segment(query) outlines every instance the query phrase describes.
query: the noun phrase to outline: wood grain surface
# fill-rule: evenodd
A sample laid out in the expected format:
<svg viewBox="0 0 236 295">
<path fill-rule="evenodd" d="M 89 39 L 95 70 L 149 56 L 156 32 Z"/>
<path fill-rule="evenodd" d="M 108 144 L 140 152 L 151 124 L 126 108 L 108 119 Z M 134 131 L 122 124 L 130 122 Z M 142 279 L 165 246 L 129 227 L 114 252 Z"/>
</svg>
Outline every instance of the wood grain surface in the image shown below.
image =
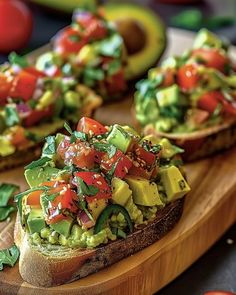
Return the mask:
<svg viewBox="0 0 236 295">
<path fill-rule="evenodd" d="M 8 295 L 17 294 L 32 294 L 36 295 L 40 294 L 113 294 L 151 294 L 160 289 L 186 269 L 190 265 L 208 249 L 224 232 L 231 225 L 236 221 L 236 204 L 235 200 L 236 188 L 236 148 L 219 155 L 211 158 L 187 165 L 186 168 L 189 181 L 192 189 L 191 193 L 187 197 L 182 218 L 175 228 L 162 239 L 151 246 L 97 273 L 72 283 L 61 286 L 48 289 L 34 287 L 24 282 L 21 278 L 18 271 L 18 265 L 12 268 L 6 268 L 0 275 L 0 294 Z M 0 225 L 0 247 L 4 248 L 8 246 L 12 243 L 12 235 L 14 220 L 10 222 L 2 222 Z M 21 185 L 22 190 L 26 185 L 22 176 L 22 168 L 6 173 L 0 174 L 0 181 L 13 181 Z"/>
<path fill-rule="evenodd" d="M 6 267 L 0 274 L 0 295 L 11 295 L 16 294 L 21 295 L 72 294 L 90 295 L 101 294 L 109 295 L 128 294 L 151 294 L 159 290 L 181 273 L 208 249 L 236 220 L 236 147 L 220 155 L 186 165 L 187 176 L 192 189 L 186 200 L 183 215 L 180 221 L 172 231 L 159 241 L 132 256 L 125 259 L 97 273 L 72 283 L 48 289 L 35 287 L 24 282 L 20 276 L 17 263 L 13 268 Z M 130 124 L 130 107 L 132 102 L 129 98 L 120 103 L 116 103 L 103 107 L 96 112 L 96 118 L 108 124 L 117 122 L 124 124 Z M 170 31 L 169 53 L 184 51 L 183 47 L 190 47 L 192 40 L 192 34 L 179 34 L 175 31 Z M 14 217 L 9 222 L 0 222 L 0 248 L 6 248 L 13 243 L 12 235 L 14 224 Z M 19 184 L 22 191 L 27 187 L 23 175 L 23 168 L 18 168 L 7 172 L 0 174 L 0 182 L 13 182 Z"/>
</svg>

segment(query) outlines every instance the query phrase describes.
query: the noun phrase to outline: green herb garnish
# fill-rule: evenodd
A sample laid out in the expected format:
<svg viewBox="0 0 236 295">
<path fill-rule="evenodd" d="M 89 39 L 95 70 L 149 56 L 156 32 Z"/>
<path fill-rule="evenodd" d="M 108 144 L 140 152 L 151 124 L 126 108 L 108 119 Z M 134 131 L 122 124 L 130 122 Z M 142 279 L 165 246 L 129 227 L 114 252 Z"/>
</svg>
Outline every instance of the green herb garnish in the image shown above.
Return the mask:
<svg viewBox="0 0 236 295">
<path fill-rule="evenodd" d="M 16 125 L 20 122 L 19 116 L 15 105 L 6 105 L 5 109 L 6 119 L 5 117 L 6 125 L 9 127 Z"/>
<path fill-rule="evenodd" d="M 81 178 L 77 176 L 78 184 L 79 184 L 78 189 L 79 189 L 78 193 L 83 196 L 93 196 L 97 194 L 99 190 L 98 188 L 92 185 L 87 185 Z"/>
<path fill-rule="evenodd" d="M 19 188 L 19 187 L 13 184 L 8 184 L 4 183 L 0 185 L 0 221 L 2 221 L 8 218 L 10 214 L 16 210 L 15 206 L 11 205 L 8 205 L 8 203 L 10 199 L 13 195 Z"/>
<path fill-rule="evenodd" d="M 68 122 L 66 122 L 64 123 L 64 127 L 68 132 L 70 134 L 74 133 L 73 132 Z"/>
<path fill-rule="evenodd" d="M 14 245 L 7 249 L 0 250 L 0 270 L 3 270 L 4 264 L 13 267 L 18 259 L 20 253 L 16 245 Z"/>
<path fill-rule="evenodd" d="M 13 52 L 9 54 L 8 58 L 12 66 L 14 64 L 21 66 L 19 67 L 24 68 L 28 66 L 29 66 L 29 64 L 26 58 L 17 54 L 16 52 Z"/>
<path fill-rule="evenodd" d="M 49 136 L 45 138 L 46 142 L 46 144 L 44 146 L 42 153 L 44 155 L 51 156 L 55 154 L 56 152 L 56 145 L 55 136 Z"/>
<path fill-rule="evenodd" d="M 78 139 L 82 141 L 87 141 L 88 139 L 88 138 L 87 134 L 83 133 L 84 132 L 75 131 L 71 134 L 70 143 L 76 142 L 75 141 Z"/>
<path fill-rule="evenodd" d="M 36 167 L 43 166 L 43 165 L 51 160 L 52 159 L 48 157 L 45 157 L 41 158 L 38 160 L 32 162 L 28 165 L 23 168 L 27 169 L 32 169 Z"/>
<path fill-rule="evenodd" d="M 93 145 L 94 145 L 95 149 L 102 152 L 106 152 L 107 153 L 109 158 L 111 158 L 116 154 L 117 148 L 113 145 L 106 143 L 95 142 Z"/>
</svg>

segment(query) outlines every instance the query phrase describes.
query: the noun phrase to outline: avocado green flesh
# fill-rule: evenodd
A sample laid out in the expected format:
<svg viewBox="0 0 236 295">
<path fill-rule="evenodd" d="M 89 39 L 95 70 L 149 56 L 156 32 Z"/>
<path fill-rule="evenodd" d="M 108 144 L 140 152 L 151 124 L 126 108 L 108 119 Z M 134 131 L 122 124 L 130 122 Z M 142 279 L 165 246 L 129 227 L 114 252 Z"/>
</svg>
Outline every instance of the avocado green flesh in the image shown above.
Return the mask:
<svg viewBox="0 0 236 295">
<path fill-rule="evenodd" d="M 218 48 L 222 48 L 223 43 L 215 34 L 211 32 L 206 29 L 203 28 L 198 32 L 197 37 L 196 36 L 193 46 L 194 50 L 195 49 L 201 48 L 205 46 Z"/>
<path fill-rule="evenodd" d="M 26 181 L 27 181 L 28 185 L 32 188 L 32 187 L 36 187 L 45 182 L 51 179 L 52 176 L 57 174 L 60 170 L 56 168 L 48 166 L 44 167 L 37 167 L 30 169 L 25 170 L 25 173 L 24 173 Z"/>
<path fill-rule="evenodd" d="M 174 200 L 182 197 L 191 190 L 186 180 L 183 177 L 178 168 L 174 166 L 170 166 L 170 167 L 161 169 L 160 172 L 161 181 L 165 189 L 165 190 L 167 197 L 167 201 L 170 202 Z"/>
<path fill-rule="evenodd" d="M 112 184 L 111 182 L 112 188 L 112 201 L 117 204 L 124 206 L 126 206 L 125 205 L 132 194 L 132 192 L 129 187 L 129 186 L 126 182 L 119 178 L 116 178 L 116 177 L 112 179 Z"/>
<path fill-rule="evenodd" d="M 67 218 L 60 221 L 56 223 L 53 223 L 49 226 L 53 229 L 58 233 L 66 237 L 67 238 L 70 234 L 71 228 L 73 223 L 73 219 L 72 218 L 68 216 Z"/>
<path fill-rule="evenodd" d="M 128 61 L 127 65 L 125 69 L 125 73 L 126 79 L 131 80 L 136 78 L 140 76 L 145 73 L 148 69 L 156 63 L 163 53 L 166 46 L 166 33 L 164 25 L 157 15 L 150 10 L 144 7 L 137 5 L 132 4 L 116 3 L 112 3 L 103 6 L 104 16 L 107 20 L 115 22 L 121 20 L 124 18 L 132 19 L 136 22 L 140 23 L 146 34 L 146 43 L 142 50 L 138 51 L 138 52 L 128 56 Z"/>
<path fill-rule="evenodd" d="M 27 223 L 30 233 L 33 234 L 37 232 L 37 233 L 41 233 L 40 232 L 46 225 L 43 214 L 43 211 L 40 209 L 32 209 L 29 214 L 28 218 L 27 219 Z"/>
<path fill-rule="evenodd" d="M 156 183 L 138 176 L 126 176 L 125 180 L 129 185 L 132 191 L 133 196 L 134 200 L 134 203 L 139 205 L 148 206 L 163 205 L 159 195 L 158 190 Z"/>
<path fill-rule="evenodd" d="M 115 124 L 112 128 L 111 132 L 110 133 L 107 138 L 107 141 L 111 144 L 115 146 L 119 149 L 125 154 L 132 141 L 132 137 L 124 130 L 119 125 Z"/>
</svg>

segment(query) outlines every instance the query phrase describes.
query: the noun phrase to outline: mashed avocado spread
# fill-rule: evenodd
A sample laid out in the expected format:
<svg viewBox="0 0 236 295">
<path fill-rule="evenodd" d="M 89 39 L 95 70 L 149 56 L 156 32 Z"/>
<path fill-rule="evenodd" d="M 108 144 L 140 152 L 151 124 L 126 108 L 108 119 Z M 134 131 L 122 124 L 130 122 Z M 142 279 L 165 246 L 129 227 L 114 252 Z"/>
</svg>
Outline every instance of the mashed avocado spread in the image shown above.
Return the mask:
<svg viewBox="0 0 236 295">
<path fill-rule="evenodd" d="M 178 153 L 183 151 L 165 139 L 159 140 L 148 137 L 141 138 L 131 127 L 117 125 L 117 124 L 107 127 L 89 118 L 84 117 L 79 121 L 76 131 L 72 131 L 69 125 L 65 124 L 66 129 L 70 135 L 59 134 L 47 137 L 42 153 L 41 158 L 25 167 L 25 176 L 30 188 L 25 192 L 21 193 L 16 196 L 22 228 L 27 232 L 31 243 L 38 245 L 59 245 L 72 248 L 93 248 L 120 238 L 124 238 L 142 225 L 152 221 L 157 217 L 160 210 L 171 202 L 184 196 L 190 189 L 179 168 Z"/>
</svg>

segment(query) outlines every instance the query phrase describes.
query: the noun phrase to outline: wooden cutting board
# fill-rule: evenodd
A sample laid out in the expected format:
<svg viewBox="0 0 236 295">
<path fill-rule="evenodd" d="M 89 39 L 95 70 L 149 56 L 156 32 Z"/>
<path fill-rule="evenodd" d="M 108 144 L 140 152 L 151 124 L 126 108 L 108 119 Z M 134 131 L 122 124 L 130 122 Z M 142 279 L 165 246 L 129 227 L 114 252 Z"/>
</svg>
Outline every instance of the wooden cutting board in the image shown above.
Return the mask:
<svg viewBox="0 0 236 295">
<path fill-rule="evenodd" d="M 17 294 L 21 295 L 70 294 L 92 295 L 97 294 L 113 295 L 124 294 L 151 294 L 159 290 L 185 270 L 213 244 L 236 220 L 236 204 L 235 200 L 236 188 L 236 147 L 227 152 L 201 161 L 186 165 L 186 171 L 192 190 L 187 197 L 182 218 L 175 228 L 162 239 L 149 247 L 97 273 L 69 284 L 48 289 L 35 287 L 24 282 L 20 277 L 17 264 L 12 268 L 7 267 L 0 274 L 0 295 L 10 295 Z M 96 112 L 96 118 L 108 124 L 118 122 L 124 124 L 131 124 L 130 111 L 132 100 L 128 98 L 122 102 L 105 106 Z M 192 35 L 175 30 L 169 32 L 170 39 L 169 54 L 180 53 L 183 49 L 191 46 Z M 27 187 L 23 175 L 23 168 L 18 168 L 7 172 L 0 174 L 0 182 L 13 182 L 19 184 L 22 191 Z M 14 223 L 14 218 L 10 221 L 0 223 L 0 248 L 5 248 L 12 244 L 12 238 Z"/>
<path fill-rule="evenodd" d="M 163 287 L 181 273 L 208 249 L 236 220 L 236 204 L 235 200 L 236 186 L 236 148 L 225 153 L 205 160 L 190 164 L 186 166 L 187 174 L 192 190 L 187 197 L 182 218 L 175 228 L 162 239 L 151 246 L 97 273 L 72 283 L 61 286 L 48 289 L 34 287 L 22 281 L 18 271 L 18 265 L 12 268 L 6 267 L 4 271 L 0 273 L 0 294 L 8 295 L 16 294 L 25 295 L 30 294 L 34 295 L 57 294 L 79 294 L 83 295 L 104 294 L 110 295 L 121 294 L 152 294 Z M 8 247 L 12 242 L 12 236 L 14 220 L 10 222 L 4 222 L 0 223 L 0 248 Z M 0 180 L 9 182 L 13 181 L 21 185 L 21 189 L 25 189 L 26 185 L 22 175 L 22 167 L 0 175 Z"/>
</svg>

